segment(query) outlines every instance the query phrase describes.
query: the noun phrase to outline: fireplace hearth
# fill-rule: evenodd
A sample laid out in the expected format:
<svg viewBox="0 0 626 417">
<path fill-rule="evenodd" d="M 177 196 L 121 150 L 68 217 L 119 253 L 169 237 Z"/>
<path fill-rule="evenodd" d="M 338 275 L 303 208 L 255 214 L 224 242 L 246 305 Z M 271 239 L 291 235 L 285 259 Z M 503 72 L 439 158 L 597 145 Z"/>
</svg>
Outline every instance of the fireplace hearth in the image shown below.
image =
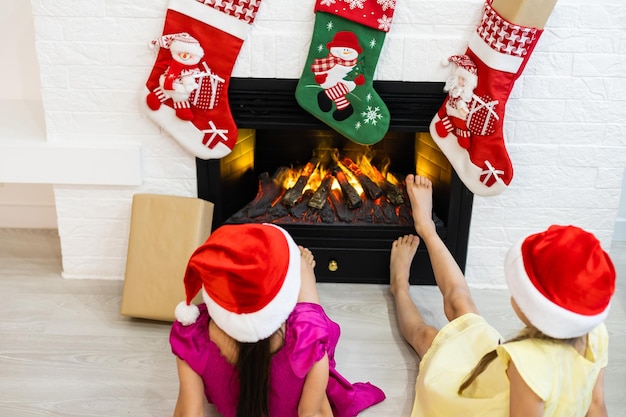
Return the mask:
<svg viewBox="0 0 626 417">
<path fill-rule="evenodd" d="M 219 160 L 196 160 L 198 183 L 198 196 L 215 204 L 213 229 L 226 223 L 273 222 L 287 229 L 298 243 L 311 249 L 317 259 L 316 274 L 319 282 L 387 283 L 391 243 L 399 236 L 414 232 L 408 199 L 401 204 L 385 195 L 374 198 L 363 191 L 359 207 L 351 207 L 341 190 L 328 195 L 328 203 L 318 209 L 308 204 L 316 189 L 312 187 L 302 194 L 285 198 L 286 190 L 276 186 L 274 179 L 287 169 L 300 170 L 315 161 L 319 165 L 321 150 L 336 152 L 342 168 L 347 169 L 344 163 L 365 159 L 393 179 L 399 180 L 396 187 L 404 194 L 403 178 L 408 174 L 416 172 L 429 177 L 434 183 L 434 217 L 440 235 L 464 271 L 473 196 L 458 178 L 427 132 L 430 120 L 445 98 L 442 83 L 374 82 L 374 87 L 390 110 L 391 119 L 388 133 L 382 141 L 369 147 L 359 145 L 345 138 L 300 108 L 295 99 L 294 93 L 298 80 L 274 79 L 242 79 L 232 78 L 229 90 L 229 100 L 233 116 L 240 130 L 238 142 L 232 153 Z M 435 283 L 425 246 L 420 245 L 411 270 L 411 284 L 431 285 Z M 273 211 L 263 212 L 263 204 L 257 204 L 262 199 L 271 200 Z M 370 215 L 369 210 L 385 215 Z M 328 215 L 334 209 L 333 217 Z"/>
</svg>

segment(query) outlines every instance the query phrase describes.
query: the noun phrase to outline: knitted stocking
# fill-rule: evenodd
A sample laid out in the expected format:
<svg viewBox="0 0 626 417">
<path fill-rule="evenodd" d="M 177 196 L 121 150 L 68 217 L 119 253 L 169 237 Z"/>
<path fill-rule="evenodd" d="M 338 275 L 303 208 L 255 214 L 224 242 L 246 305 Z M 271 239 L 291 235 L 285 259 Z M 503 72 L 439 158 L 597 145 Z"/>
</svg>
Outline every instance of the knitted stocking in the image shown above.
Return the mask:
<svg viewBox="0 0 626 417">
<path fill-rule="evenodd" d="M 506 103 L 516 80 L 520 77 L 542 33 L 542 29 L 521 26 L 505 20 L 491 6 L 491 0 L 487 0 L 481 21 L 471 38 L 465 55 L 450 57 L 449 61 L 457 63 L 456 75 L 445 84 L 449 94 L 442 106 L 431 122 L 430 133 L 465 185 L 476 195 L 489 196 L 500 194 L 512 182 L 513 168 L 505 146 L 503 134 L 503 125 Z"/>
<path fill-rule="evenodd" d="M 317 0 L 315 7 L 315 25 L 308 57 L 296 90 L 295 96 L 300 106 L 338 132 L 357 143 L 367 145 L 380 141 L 387 132 L 390 119 L 389 112 L 385 104 L 373 88 L 373 76 L 386 35 L 389 30 L 395 9 L 396 0 L 378 0 L 337 2 L 326 0 Z"/>
<path fill-rule="evenodd" d="M 151 42 L 154 47 L 160 47 L 154 67 L 146 83 L 146 94 L 142 102 L 147 115 L 171 135 L 181 145 L 198 158 L 205 159 L 221 158 L 231 152 L 236 143 L 238 130 L 230 111 L 227 92 L 232 70 L 244 40 L 256 15 L 261 0 L 169 0 L 162 37 Z"/>
</svg>

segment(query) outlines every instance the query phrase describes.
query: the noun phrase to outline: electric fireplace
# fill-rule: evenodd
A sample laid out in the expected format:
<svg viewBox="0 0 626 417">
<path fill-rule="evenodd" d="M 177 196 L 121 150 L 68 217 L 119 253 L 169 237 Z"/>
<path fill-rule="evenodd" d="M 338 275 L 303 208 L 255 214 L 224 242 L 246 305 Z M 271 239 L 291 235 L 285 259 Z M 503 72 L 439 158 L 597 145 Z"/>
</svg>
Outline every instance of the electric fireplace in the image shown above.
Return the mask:
<svg viewBox="0 0 626 417">
<path fill-rule="evenodd" d="M 197 160 L 198 197 L 215 203 L 213 228 L 229 223 L 268 222 L 278 224 L 290 232 L 297 243 L 311 249 L 316 258 L 316 274 L 319 282 L 388 283 L 389 252 L 394 239 L 406 234 L 415 233 L 403 179 L 409 172 L 426 176 L 433 181 L 433 216 L 438 232 L 464 271 L 473 195 L 462 183 L 428 133 L 428 124 L 444 100 L 443 83 L 374 82 L 374 88 L 389 108 L 391 119 L 387 135 L 376 145 L 362 146 L 342 136 L 305 111 L 297 103 L 294 95 L 298 79 L 245 79 L 231 78 L 229 100 L 233 116 L 239 128 L 239 139 L 232 153 L 219 160 Z M 411 283 L 423 285 L 436 284 L 425 246 L 421 243 L 411 269 Z"/>
</svg>

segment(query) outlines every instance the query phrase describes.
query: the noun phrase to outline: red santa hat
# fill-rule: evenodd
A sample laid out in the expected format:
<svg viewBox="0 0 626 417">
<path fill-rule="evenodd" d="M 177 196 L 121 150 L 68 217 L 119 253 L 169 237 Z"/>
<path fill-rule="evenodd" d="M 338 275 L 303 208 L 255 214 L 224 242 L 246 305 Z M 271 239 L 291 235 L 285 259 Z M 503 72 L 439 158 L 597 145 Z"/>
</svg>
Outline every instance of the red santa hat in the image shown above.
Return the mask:
<svg viewBox="0 0 626 417">
<path fill-rule="evenodd" d="M 169 49 L 173 52 L 188 52 L 193 55 L 202 57 L 204 55 L 204 51 L 197 39 L 185 32 L 165 35 L 151 41 L 150 45 L 153 47 L 159 47 Z"/>
<path fill-rule="evenodd" d="M 300 262 L 301 258 L 299 249 L 293 239 L 284 229 L 272 224 L 243 224 L 239 225 L 224 225 L 215 230 L 203 245 L 193 253 L 188 264 L 184 279 L 186 301 L 179 304 L 174 312 L 178 321 L 185 325 L 193 324 L 199 315 L 198 308 L 191 303 L 196 294 L 201 291 L 210 316 L 220 328 L 233 338 L 241 342 L 251 343 L 267 338 L 280 328 L 294 308 L 298 298 L 301 280 Z"/>
<path fill-rule="evenodd" d="M 455 71 L 456 74 L 462 75 L 465 79 L 469 81 L 475 86 L 477 82 L 477 67 L 471 58 L 467 55 L 453 55 L 448 58 L 444 63 L 444 65 L 448 65 L 451 62 L 457 65 L 457 69 Z"/>
<path fill-rule="evenodd" d="M 601 247 L 595 236 L 577 227 L 553 225 L 543 232 L 531 235 L 514 245 L 507 253 L 505 263 L 505 276 L 511 295 L 530 323 L 546 335 L 556 338 L 563 339 L 583 336 L 605 320 L 609 311 L 610 301 L 615 289 L 616 272 L 610 257 Z"/>
</svg>

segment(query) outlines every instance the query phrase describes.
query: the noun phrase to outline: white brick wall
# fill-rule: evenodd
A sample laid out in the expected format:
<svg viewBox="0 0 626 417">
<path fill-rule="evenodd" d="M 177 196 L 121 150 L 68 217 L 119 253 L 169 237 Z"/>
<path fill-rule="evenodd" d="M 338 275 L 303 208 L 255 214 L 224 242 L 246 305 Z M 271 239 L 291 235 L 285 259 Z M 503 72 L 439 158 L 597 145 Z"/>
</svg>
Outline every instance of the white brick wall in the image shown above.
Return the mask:
<svg viewBox="0 0 626 417">
<path fill-rule="evenodd" d="M 626 4 L 621 0 L 559 0 L 547 24 L 546 30 L 507 104 L 505 136 L 516 173 L 510 188 L 497 197 L 475 198 L 466 275 L 473 286 L 503 286 L 502 262 L 506 248 L 520 237 L 555 223 L 574 223 L 595 233 L 607 249 L 612 239 L 626 159 L 626 84 L 622 75 L 626 62 Z M 139 112 L 140 93 L 154 62 L 154 55 L 146 47 L 147 41 L 161 34 L 167 0 L 78 0 L 58 2 L 31 0 L 35 21 L 38 56 L 41 72 L 48 141 L 132 143 L 142 145 L 143 184 L 139 186 L 54 186 L 63 255 L 64 277 L 123 279 L 131 199 L 134 192 L 150 192 L 195 197 L 195 159 Z M 479 20 L 483 0 L 398 0 L 396 13 L 376 70 L 378 80 L 441 81 L 447 76 L 439 67 L 442 58 L 465 51 L 467 37 Z M 235 65 L 233 76 L 299 78 L 305 60 L 314 23 L 313 0 L 263 0 L 256 20 Z"/>
</svg>

